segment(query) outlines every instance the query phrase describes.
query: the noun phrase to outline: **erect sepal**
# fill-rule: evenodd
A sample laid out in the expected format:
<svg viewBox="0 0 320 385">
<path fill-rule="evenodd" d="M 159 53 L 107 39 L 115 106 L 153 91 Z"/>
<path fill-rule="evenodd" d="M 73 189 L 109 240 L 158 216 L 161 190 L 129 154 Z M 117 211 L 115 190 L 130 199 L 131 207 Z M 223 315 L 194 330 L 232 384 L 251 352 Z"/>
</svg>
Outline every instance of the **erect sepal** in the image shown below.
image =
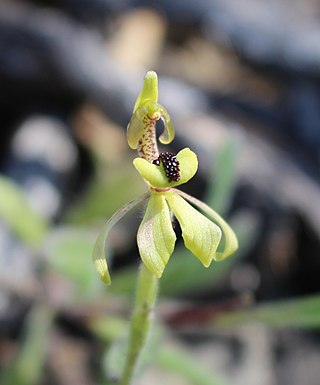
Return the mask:
<svg viewBox="0 0 320 385">
<path fill-rule="evenodd" d="M 144 78 L 144 81 L 142 89 L 136 101 L 133 111 L 135 113 L 137 109 L 143 105 L 148 101 L 152 102 L 153 103 L 157 103 L 158 99 L 158 78 L 156 72 L 152 71 L 148 71 Z"/>
</svg>

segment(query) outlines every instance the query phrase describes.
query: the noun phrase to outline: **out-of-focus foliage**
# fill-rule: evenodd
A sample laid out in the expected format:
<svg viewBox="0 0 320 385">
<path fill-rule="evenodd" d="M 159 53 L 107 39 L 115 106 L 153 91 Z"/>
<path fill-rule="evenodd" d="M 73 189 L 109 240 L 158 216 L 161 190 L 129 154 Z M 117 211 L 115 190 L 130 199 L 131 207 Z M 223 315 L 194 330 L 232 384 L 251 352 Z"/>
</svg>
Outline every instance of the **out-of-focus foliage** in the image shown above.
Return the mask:
<svg viewBox="0 0 320 385">
<path fill-rule="evenodd" d="M 43 240 L 47 230 L 47 224 L 33 209 L 18 186 L 5 177 L 0 177 L 0 218 L 11 228 L 13 232 L 25 242 L 31 246 L 37 246 Z"/>
</svg>

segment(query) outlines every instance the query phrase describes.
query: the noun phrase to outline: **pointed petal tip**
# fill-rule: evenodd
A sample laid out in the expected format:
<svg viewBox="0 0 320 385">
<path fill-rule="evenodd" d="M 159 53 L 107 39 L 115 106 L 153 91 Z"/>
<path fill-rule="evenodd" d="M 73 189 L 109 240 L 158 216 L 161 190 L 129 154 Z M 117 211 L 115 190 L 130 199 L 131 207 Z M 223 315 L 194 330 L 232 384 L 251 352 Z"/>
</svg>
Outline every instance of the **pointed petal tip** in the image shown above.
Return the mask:
<svg viewBox="0 0 320 385">
<path fill-rule="evenodd" d="M 110 285 L 111 284 L 111 280 L 107 265 L 106 261 L 107 260 L 99 258 L 98 260 L 96 255 L 94 255 L 94 265 L 100 277 L 101 281 L 105 283 L 106 285 Z"/>
<path fill-rule="evenodd" d="M 201 261 L 201 262 L 205 268 L 209 268 L 213 260 L 213 258 L 212 258 L 208 261 Z"/>
</svg>

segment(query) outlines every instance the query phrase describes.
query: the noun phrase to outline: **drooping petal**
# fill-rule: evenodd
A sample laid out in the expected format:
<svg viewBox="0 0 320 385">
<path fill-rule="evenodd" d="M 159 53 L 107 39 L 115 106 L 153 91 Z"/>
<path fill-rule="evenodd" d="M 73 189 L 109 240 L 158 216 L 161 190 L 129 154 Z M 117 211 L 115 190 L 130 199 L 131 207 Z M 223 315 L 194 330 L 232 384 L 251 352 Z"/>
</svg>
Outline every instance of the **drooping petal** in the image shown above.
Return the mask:
<svg viewBox="0 0 320 385">
<path fill-rule="evenodd" d="M 207 205 L 203 202 L 179 190 L 173 190 L 191 203 L 197 207 L 216 222 L 219 226 L 221 228 L 224 240 L 224 245 L 223 250 L 215 253 L 214 259 L 218 261 L 225 259 L 236 251 L 238 247 L 238 241 L 236 236 L 233 230 L 223 218 L 217 213 Z"/>
<path fill-rule="evenodd" d="M 176 237 L 172 227 L 170 212 L 163 194 L 152 193 L 148 202 L 145 214 L 138 230 L 137 241 L 140 255 L 144 263 L 150 271 L 160 278 L 167 263 L 174 249 Z"/>
<path fill-rule="evenodd" d="M 162 134 L 161 134 L 159 138 L 160 142 L 164 144 L 168 144 L 171 143 L 174 138 L 175 134 L 175 132 L 173 124 L 169 114 L 163 106 L 159 105 L 159 111 L 161 115 L 161 118 L 164 124 L 164 130 Z"/>
<path fill-rule="evenodd" d="M 150 101 L 154 103 L 157 103 L 158 97 L 158 80 L 156 72 L 152 71 L 148 71 L 144 78 L 144 79 L 143 87 L 136 101 L 133 112 L 134 112 L 147 101 Z"/>
<path fill-rule="evenodd" d="M 169 182 L 169 181 L 162 165 L 158 166 L 153 164 L 142 158 L 138 158 L 134 159 L 133 163 L 137 170 L 144 179 L 150 183 L 150 185 L 156 188 L 163 188 L 177 186 L 187 182 L 189 180 L 194 176 L 197 170 L 198 166 L 198 162 L 196 154 L 188 148 L 185 148 L 178 153 L 176 157 L 179 162 L 180 172 L 180 181 L 173 181 Z"/>
<path fill-rule="evenodd" d="M 93 261 L 94 265 L 98 272 L 102 281 L 107 284 L 110 284 L 111 282 L 106 259 L 108 253 L 106 241 L 109 233 L 113 226 L 129 211 L 134 207 L 149 197 L 149 192 L 130 202 L 117 211 L 107 222 L 102 229 L 98 237 L 94 247 L 93 254 Z"/>
<path fill-rule="evenodd" d="M 171 191 L 164 194 L 171 210 L 172 210 L 180 225 L 182 230 L 182 235 L 185 245 L 202 263 L 206 267 L 208 267 L 214 257 L 222 236 L 220 228 L 194 208 L 191 205 L 175 192 L 176 191 Z"/>
</svg>

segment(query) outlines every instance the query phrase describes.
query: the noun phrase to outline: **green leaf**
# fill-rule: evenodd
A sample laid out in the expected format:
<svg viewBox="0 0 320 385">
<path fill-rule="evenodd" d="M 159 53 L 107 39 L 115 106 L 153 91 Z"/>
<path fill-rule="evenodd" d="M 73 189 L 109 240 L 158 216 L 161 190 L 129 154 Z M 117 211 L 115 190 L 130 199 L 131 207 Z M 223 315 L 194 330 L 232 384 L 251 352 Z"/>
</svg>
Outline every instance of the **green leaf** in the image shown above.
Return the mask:
<svg viewBox="0 0 320 385">
<path fill-rule="evenodd" d="M 207 205 L 203 202 L 179 190 L 174 189 L 175 193 L 176 192 L 191 203 L 204 212 L 218 224 L 222 231 L 224 238 L 224 246 L 223 251 L 217 251 L 213 257 L 215 260 L 220 261 L 226 258 L 232 254 L 237 250 L 238 246 L 238 241 L 236 236 L 234 232 L 225 220 L 217 213 Z"/>
<path fill-rule="evenodd" d="M 172 227 L 170 212 L 164 196 L 159 193 L 151 193 L 143 220 L 139 228 L 137 236 L 137 241 L 140 255 L 144 263 L 150 271 L 160 278 L 167 263 L 174 249 L 176 237 Z"/>
<path fill-rule="evenodd" d="M 92 252 L 92 245 L 94 241 L 93 234 L 90 232 L 79 228 L 63 227 L 58 229 L 51 231 L 47 238 L 42 251 L 46 255 L 50 268 L 57 272 L 72 282 L 74 290 L 74 294 L 77 299 L 92 298 L 99 290 L 101 286 L 97 280 L 95 270 L 89 257 Z"/>
<path fill-rule="evenodd" d="M 209 207 L 213 207 L 218 212 L 222 214 L 227 213 L 234 190 L 235 176 L 236 160 L 238 144 L 238 140 L 234 139 L 227 140 L 222 146 L 218 148 L 214 164 L 214 168 L 210 179 L 209 190 L 206 195 L 207 197 L 205 200 Z"/>
<path fill-rule="evenodd" d="M 177 194 L 175 189 L 175 192 L 171 192 L 165 193 L 165 197 L 171 210 L 172 210 L 180 225 L 182 230 L 182 235 L 185 245 L 202 263 L 205 267 L 209 266 L 217 250 L 221 237 L 221 232 L 220 228 L 195 209 L 181 197 Z"/>
<path fill-rule="evenodd" d="M 48 339 L 47 337 L 53 321 L 54 313 L 46 304 L 38 303 L 33 306 L 27 318 L 26 324 L 24 326 L 24 338 L 20 349 L 14 362 L 8 369 L 1 374 L 0 381 L 1 384 L 12 385 L 31 385 L 38 384 L 44 367 L 45 362 Z"/>
<path fill-rule="evenodd" d="M 176 182 L 175 181 L 169 182 L 163 167 L 162 165 L 158 166 L 153 164 L 142 158 L 135 158 L 133 162 L 134 165 L 137 170 L 144 179 L 149 182 L 152 187 L 159 188 L 163 188 L 177 186 L 187 182 L 194 176 L 197 171 L 198 167 L 198 162 L 196 154 L 188 148 L 185 148 L 178 153 L 176 157 L 179 163 L 180 173 L 180 180 Z"/>
<path fill-rule="evenodd" d="M 229 383 L 197 361 L 194 357 L 190 356 L 180 349 L 172 347 L 163 347 L 156 356 L 156 363 L 164 369 L 178 374 L 182 377 L 190 381 L 190 384 L 197 385 L 225 385 Z"/>
<path fill-rule="evenodd" d="M 31 246 L 39 246 L 47 232 L 47 224 L 42 218 L 33 211 L 19 187 L 8 179 L 0 176 L 0 217 L 11 227 L 12 231 L 18 235 L 21 239 Z"/>
<path fill-rule="evenodd" d="M 271 327 L 285 327 L 308 328 L 320 328 L 320 295 L 316 295 L 306 297 L 266 304 L 262 304 L 248 309 L 233 311 L 221 314 L 212 318 L 211 324 L 214 326 L 225 327 L 229 327 L 252 323 L 259 323 Z"/>
<path fill-rule="evenodd" d="M 102 229 L 95 244 L 93 252 L 93 261 L 94 265 L 98 272 L 102 281 L 107 284 L 111 283 L 110 275 L 108 269 L 106 259 L 108 255 L 107 245 L 106 243 L 108 234 L 115 224 L 129 211 L 134 207 L 149 197 L 149 192 L 130 202 L 117 211 L 107 222 Z"/>
</svg>

